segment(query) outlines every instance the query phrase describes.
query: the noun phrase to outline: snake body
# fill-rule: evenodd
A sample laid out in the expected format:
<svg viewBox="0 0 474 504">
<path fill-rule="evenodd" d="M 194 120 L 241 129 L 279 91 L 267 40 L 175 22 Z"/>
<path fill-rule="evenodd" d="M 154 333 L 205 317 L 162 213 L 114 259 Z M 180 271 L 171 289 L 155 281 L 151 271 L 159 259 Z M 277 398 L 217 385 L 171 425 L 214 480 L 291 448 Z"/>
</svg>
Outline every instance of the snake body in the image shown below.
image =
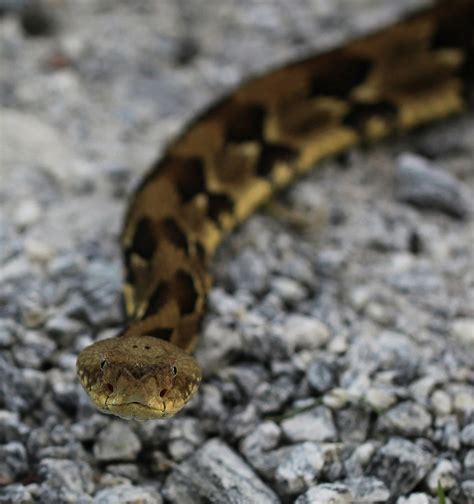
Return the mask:
<svg viewBox="0 0 474 504">
<path fill-rule="evenodd" d="M 78 357 L 77 370 L 81 383 L 97 407 L 102 411 L 123 417 L 143 420 L 171 416 L 183 407 L 197 389 L 201 379 L 201 370 L 191 354 L 197 342 L 210 282 L 206 267 L 222 237 L 277 191 L 308 170 L 319 160 L 363 142 L 372 142 L 463 110 L 467 107 L 474 77 L 474 1 L 454 0 L 431 8 L 382 31 L 351 42 L 343 47 L 291 64 L 245 83 L 194 120 L 180 136 L 170 144 L 162 158 L 153 166 L 132 197 L 121 239 L 126 270 L 124 297 L 129 324 L 119 336 L 97 342 L 83 350 Z"/>
</svg>

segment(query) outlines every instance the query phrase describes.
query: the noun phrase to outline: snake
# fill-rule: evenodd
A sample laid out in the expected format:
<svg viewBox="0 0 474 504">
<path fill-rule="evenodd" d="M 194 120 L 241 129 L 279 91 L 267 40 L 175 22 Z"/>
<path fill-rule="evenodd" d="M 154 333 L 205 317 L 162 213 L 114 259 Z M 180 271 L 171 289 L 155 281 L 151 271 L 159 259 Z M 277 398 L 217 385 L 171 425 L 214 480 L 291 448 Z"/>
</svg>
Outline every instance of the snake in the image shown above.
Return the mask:
<svg viewBox="0 0 474 504">
<path fill-rule="evenodd" d="M 308 56 L 245 81 L 192 120 L 171 142 L 140 183 L 131 198 L 120 239 L 125 269 L 123 296 L 127 320 L 125 328 L 116 336 L 94 342 L 79 353 L 76 366 L 79 381 L 99 411 L 127 419 L 146 420 L 170 417 L 182 409 L 196 392 L 202 379 L 202 370 L 192 354 L 199 340 L 201 323 L 206 310 L 206 295 L 211 286 L 209 264 L 222 238 L 277 192 L 325 158 L 338 154 L 358 144 L 368 144 L 401 133 L 467 109 L 472 102 L 474 77 L 474 2 L 470 0 L 453 0 L 435 4 L 377 32 L 362 36 L 334 49 Z"/>
</svg>

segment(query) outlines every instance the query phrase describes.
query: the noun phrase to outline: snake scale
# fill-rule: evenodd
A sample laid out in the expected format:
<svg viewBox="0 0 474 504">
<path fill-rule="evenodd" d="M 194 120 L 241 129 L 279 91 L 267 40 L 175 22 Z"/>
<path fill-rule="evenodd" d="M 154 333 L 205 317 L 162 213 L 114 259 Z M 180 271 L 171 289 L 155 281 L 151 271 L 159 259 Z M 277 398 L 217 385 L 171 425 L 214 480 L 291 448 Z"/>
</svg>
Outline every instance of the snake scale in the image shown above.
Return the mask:
<svg viewBox="0 0 474 504">
<path fill-rule="evenodd" d="M 474 80 L 474 2 L 470 0 L 452 0 L 439 4 L 379 32 L 353 41 L 343 47 L 293 63 L 246 82 L 194 120 L 168 147 L 161 159 L 155 163 L 132 197 L 121 238 L 126 272 L 124 296 L 129 325 L 118 336 L 96 342 L 82 351 L 77 359 L 77 371 L 81 383 L 96 406 L 103 412 L 140 420 L 168 417 L 180 410 L 196 391 L 201 380 L 201 369 L 191 354 L 197 342 L 210 282 L 207 266 L 223 236 L 298 175 L 305 173 L 319 160 L 361 143 L 370 143 L 461 111 L 468 106 Z"/>
</svg>

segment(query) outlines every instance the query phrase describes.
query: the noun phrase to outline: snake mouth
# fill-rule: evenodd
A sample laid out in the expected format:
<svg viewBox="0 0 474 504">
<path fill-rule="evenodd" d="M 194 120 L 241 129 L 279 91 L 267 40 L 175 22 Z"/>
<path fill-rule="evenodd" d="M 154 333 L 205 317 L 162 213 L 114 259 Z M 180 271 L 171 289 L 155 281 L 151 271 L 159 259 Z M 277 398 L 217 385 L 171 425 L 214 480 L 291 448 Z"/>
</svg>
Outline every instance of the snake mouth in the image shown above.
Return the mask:
<svg viewBox="0 0 474 504">
<path fill-rule="evenodd" d="M 163 403 L 163 409 L 154 408 L 140 402 L 134 401 L 114 404 L 107 402 L 103 411 L 109 414 L 113 414 L 127 420 L 131 419 L 144 421 L 146 420 L 164 418 L 170 416 L 175 413 L 175 410 L 171 411 L 166 411 L 166 405 Z"/>
</svg>

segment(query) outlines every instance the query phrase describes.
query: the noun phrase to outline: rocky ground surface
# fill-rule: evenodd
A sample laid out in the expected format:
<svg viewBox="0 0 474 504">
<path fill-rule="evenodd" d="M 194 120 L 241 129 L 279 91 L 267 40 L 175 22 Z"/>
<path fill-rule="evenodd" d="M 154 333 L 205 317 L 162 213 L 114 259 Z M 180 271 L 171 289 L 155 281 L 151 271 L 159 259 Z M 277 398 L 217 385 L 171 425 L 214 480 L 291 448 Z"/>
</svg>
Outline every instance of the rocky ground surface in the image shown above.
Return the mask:
<svg viewBox="0 0 474 504">
<path fill-rule="evenodd" d="M 474 274 L 473 270 L 474 114 L 366 150 L 358 149 L 326 163 L 279 198 L 279 202 L 248 221 L 222 247 L 214 264 L 215 282 L 198 355 L 207 373 L 199 394 L 181 414 L 171 420 L 142 423 L 121 421 L 95 412 L 75 379 L 76 353 L 96 338 L 114 334 L 123 322 L 120 308 L 121 266 L 117 235 L 130 190 L 170 136 L 201 107 L 249 74 L 314 48 L 324 48 L 395 19 L 422 1 L 322 0 L 288 1 L 84 0 L 50 0 L 41 8 L 27 0 L 0 0 L 0 48 L 1 159 L 0 174 L 0 503 L 290 503 L 392 502 L 398 504 L 433 504 L 440 484 L 449 503 L 474 502 Z"/>
</svg>

